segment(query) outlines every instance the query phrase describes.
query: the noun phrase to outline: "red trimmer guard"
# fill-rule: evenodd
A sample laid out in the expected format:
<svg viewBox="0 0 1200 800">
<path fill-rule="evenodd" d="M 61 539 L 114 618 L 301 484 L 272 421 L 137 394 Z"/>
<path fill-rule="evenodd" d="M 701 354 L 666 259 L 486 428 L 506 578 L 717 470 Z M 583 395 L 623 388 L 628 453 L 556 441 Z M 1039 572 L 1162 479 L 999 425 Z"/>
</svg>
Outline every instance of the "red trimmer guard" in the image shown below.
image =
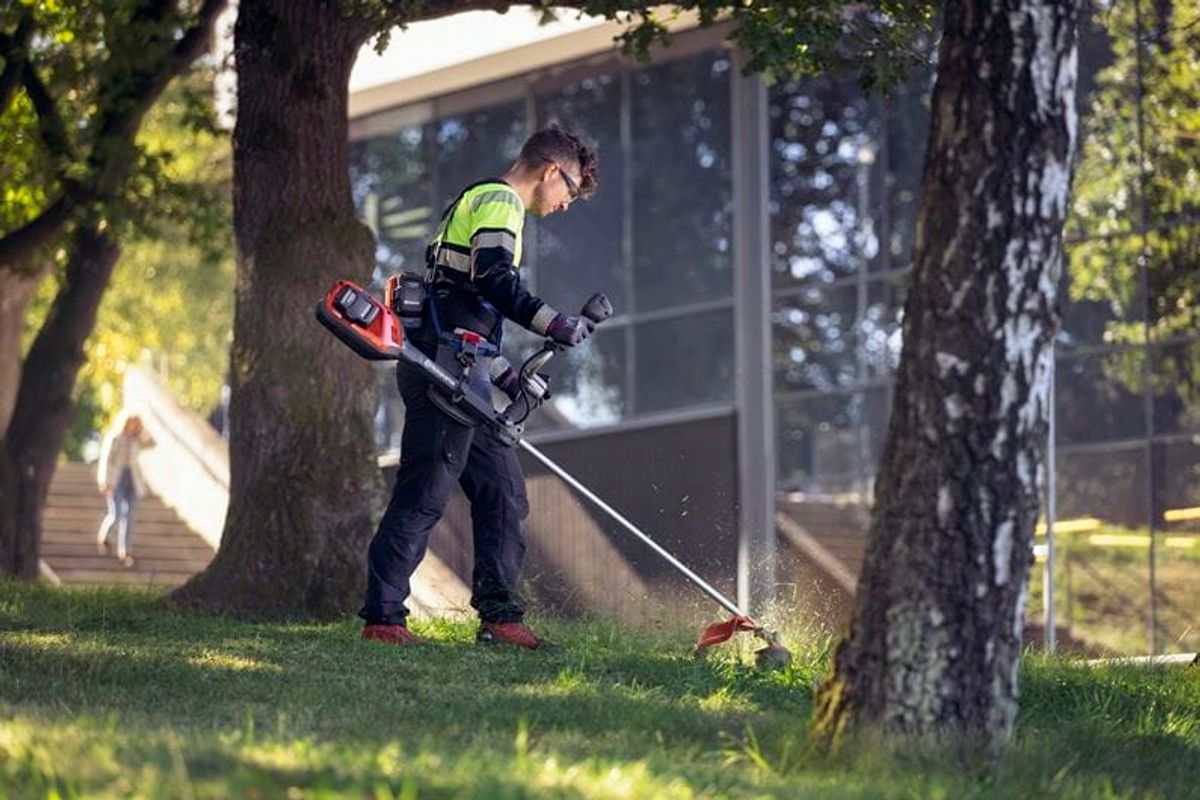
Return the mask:
<svg viewBox="0 0 1200 800">
<path fill-rule="evenodd" d="M 760 629 L 760 625 L 750 618 L 745 616 L 735 615 L 729 620 L 710 625 L 704 629 L 694 649 L 695 655 L 702 656 L 707 648 L 726 641 L 739 631 L 752 631 Z"/>
</svg>

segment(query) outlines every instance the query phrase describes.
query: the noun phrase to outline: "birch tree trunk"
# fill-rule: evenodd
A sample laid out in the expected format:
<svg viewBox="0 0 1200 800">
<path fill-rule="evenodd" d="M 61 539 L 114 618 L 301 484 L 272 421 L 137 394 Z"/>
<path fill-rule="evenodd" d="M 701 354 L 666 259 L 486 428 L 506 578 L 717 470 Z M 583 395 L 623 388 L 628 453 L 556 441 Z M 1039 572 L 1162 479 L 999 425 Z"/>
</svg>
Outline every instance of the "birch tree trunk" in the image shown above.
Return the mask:
<svg viewBox="0 0 1200 800">
<path fill-rule="evenodd" d="M 372 31 L 370 23 L 341 15 L 340 4 L 313 0 L 242 0 L 234 33 L 240 101 L 234 136 L 234 216 L 239 258 L 233 353 L 230 446 L 231 496 L 221 547 L 210 567 L 174 593 L 178 604 L 254 618 L 330 618 L 357 609 L 365 577 L 365 555 L 382 487 L 373 442 L 374 382 L 368 363 L 356 357 L 315 321 L 313 308 L 336 278 L 368 279 L 373 266 L 373 241 L 369 230 L 356 219 L 349 186 L 347 102 L 349 74 L 359 48 Z"/>
<path fill-rule="evenodd" d="M 813 722 L 816 735 L 835 743 L 853 729 L 870 728 L 917 734 L 946 734 L 994 749 L 1010 735 L 1017 709 L 1017 675 L 1033 535 L 1044 477 L 1052 344 L 1059 320 L 1055 297 L 1062 263 L 1061 240 L 1075 146 L 1076 2 L 1046 0 L 948 0 L 932 107 L 932 126 L 916 240 L 913 283 L 905 308 L 904 345 L 863 570 L 850 633 L 836 651 L 832 673 L 819 688 Z"/>
</svg>

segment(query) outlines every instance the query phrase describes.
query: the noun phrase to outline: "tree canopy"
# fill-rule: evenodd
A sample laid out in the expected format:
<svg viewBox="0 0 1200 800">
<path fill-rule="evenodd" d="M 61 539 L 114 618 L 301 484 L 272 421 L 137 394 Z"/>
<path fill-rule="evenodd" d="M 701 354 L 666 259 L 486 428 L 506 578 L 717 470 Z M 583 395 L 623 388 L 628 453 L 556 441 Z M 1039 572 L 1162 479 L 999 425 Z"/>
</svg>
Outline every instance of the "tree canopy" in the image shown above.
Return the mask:
<svg viewBox="0 0 1200 800">
<path fill-rule="evenodd" d="M 85 344 L 86 361 L 79 374 L 75 397 L 77 408 L 64 450 L 71 457 L 80 458 L 82 445 L 92 433 L 102 430 L 121 407 L 122 377 L 128 365 L 150 361 L 181 404 L 205 415 L 220 401 L 222 386 L 227 382 L 233 311 L 232 164 L 228 132 L 213 126 L 212 89 L 213 69 L 198 69 L 170 89 L 150 113 L 137 141 L 154 167 L 155 175 L 141 183 L 137 220 L 128 224 L 114 275 L 100 307 L 95 330 Z M 51 280 L 44 281 L 30 310 L 25 346 L 29 344 L 63 279 L 62 264 Z"/>
</svg>

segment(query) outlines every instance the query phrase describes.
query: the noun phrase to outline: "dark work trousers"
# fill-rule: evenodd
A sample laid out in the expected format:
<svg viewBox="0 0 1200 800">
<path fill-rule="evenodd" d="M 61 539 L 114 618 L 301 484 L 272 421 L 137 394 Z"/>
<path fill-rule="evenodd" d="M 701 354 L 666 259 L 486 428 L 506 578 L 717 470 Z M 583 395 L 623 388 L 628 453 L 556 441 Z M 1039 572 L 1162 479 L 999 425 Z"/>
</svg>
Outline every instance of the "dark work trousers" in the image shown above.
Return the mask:
<svg viewBox="0 0 1200 800">
<path fill-rule="evenodd" d="M 367 592 L 360 616 L 369 623 L 404 624 L 408 611 L 404 603 L 410 592 L 410 578 L 425 555 L 429 535 L 444 512 L 455 483 L 461 486 L 471 505 L 474 552 L 471 604 L 484 622 L 519 622 L 525 613 L 516 590 L 526 547 L 522 523 L 529 510 L 524 480 L 514 448 L 502 444 L 486 426 L 471 428 L 454 421 L 431 402 L 427 394 L 428 382 L 416 367 L 403 363 L 398 366 L 397 381 L 406 408 L 400 462 L 392 497 L 369 547 Z"/>
</svg>

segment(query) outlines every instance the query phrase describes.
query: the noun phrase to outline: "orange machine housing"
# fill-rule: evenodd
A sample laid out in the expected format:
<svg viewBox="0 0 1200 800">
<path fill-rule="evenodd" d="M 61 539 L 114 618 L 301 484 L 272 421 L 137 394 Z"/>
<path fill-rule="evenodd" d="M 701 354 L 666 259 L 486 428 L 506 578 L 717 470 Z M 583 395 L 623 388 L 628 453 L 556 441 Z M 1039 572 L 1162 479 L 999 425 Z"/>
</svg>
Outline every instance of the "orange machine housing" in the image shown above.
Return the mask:
<svg viewBox="0 0 1200 800">
<path fill-rule="evenodd" d="M 403 328 L 398 317 L 382 302 L 373 297 L 363 288 L 352 281 L 338 280 L 331 288 L 323 299 L 316 306 L 316 318 L 344 343 L 364 358 L 372 360 L 400 360 L 404 347 Z"/>
</svg>

